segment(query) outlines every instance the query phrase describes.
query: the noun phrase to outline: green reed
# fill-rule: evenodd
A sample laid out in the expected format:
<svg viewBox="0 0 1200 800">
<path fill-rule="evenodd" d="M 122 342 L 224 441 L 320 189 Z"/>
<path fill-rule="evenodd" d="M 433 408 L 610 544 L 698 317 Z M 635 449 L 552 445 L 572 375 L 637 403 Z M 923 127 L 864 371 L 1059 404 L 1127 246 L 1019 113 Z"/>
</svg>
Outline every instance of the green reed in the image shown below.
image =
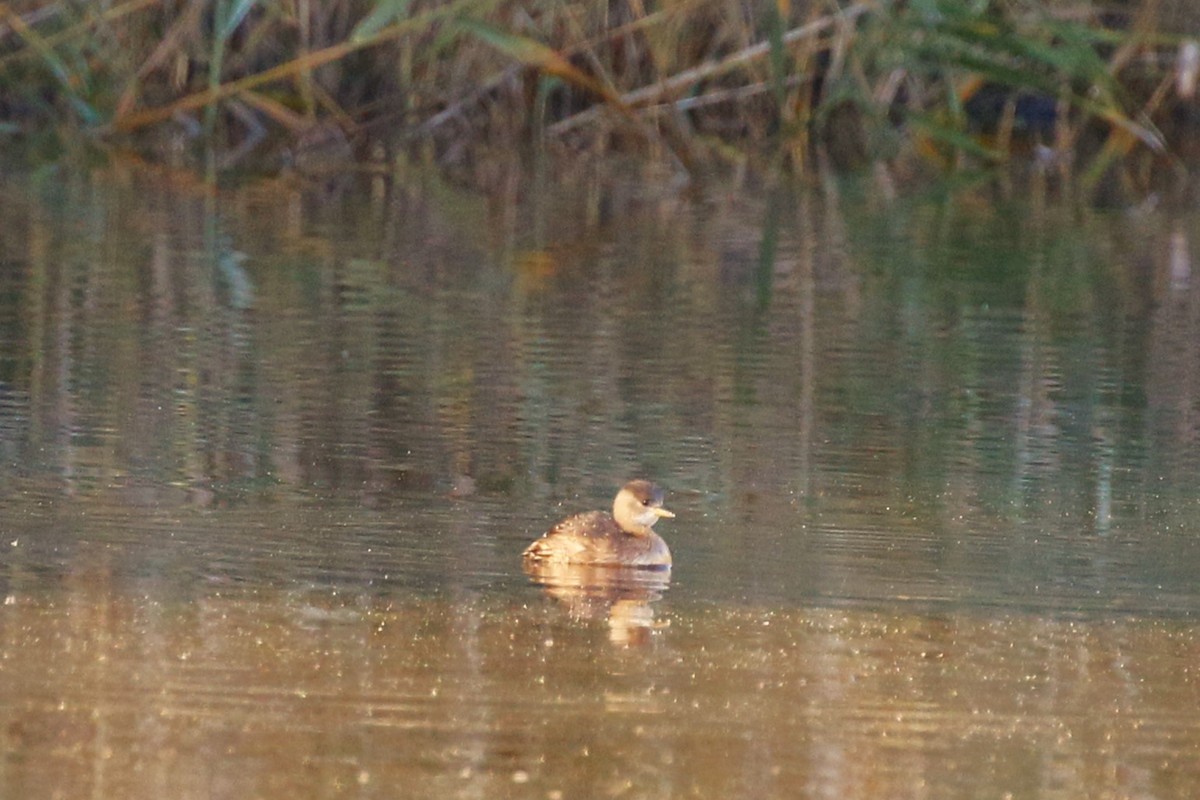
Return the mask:
<svg viewBox="0 0 1200 800">
<path fill-rule="evenodd" d="M 404 144 L 429 140 L 442 154 L 498 142 L 546 139 L 571 152 L 668 152 L 690 169 L 766 155 L 769 162 L 805 172 L 814 152 L 850 152 L 849 164 L 905 156 L 946 169 L 1008 162 L 1032 148 L 1049 164 L 1068 160 L 1092 178 L 1116 161 L 1136 153 L 1167 154 L 1170 148 L 1154 122 L 1182 97 L 1185 40 L 1158 30 L 1154 0 L 1116 14 L 1086 0 L 1037 2 L 1022 0 L 800 0 L 751 3 L 728 0 L 676 0 L 670 3 L 473 0 L 43 0 L 0 4 L 0 132 L 60 136 L 74 131 L 95 134 L 101 142 L 142 141 L 183 130 L 198 147 L 233 150 L 249 124 L 278 134 L 270 141 L 289 147 L 315 127 L 331 125 L 351 140 L 380 137 Z M 1031 124 L 1026 111 L 1039 108 L 1045 124 Z"/>
</svg>

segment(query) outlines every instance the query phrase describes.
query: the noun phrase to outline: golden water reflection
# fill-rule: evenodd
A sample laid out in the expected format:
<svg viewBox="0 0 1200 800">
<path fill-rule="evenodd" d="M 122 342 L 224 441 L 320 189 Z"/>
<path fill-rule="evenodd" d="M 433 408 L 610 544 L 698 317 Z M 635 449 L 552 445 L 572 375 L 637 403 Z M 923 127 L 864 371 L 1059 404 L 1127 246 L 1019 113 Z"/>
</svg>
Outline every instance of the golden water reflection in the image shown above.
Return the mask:
<svg viewBox="0 0 1200 800">
<path fill-rule="evenodd" d="M 542 588 L 545 594 L 559 602 L 574 620 L 601 620 L 607 622 L 612 642 L 625 645 L 645 644 L 652 633 L 666 624 L 655 619 L 654 605 L 670 586 L 671 569 L 623 568 L 585 564 L 527 561 L 524 566 L 531 580 Z"/>
<path fill-rule="evenodd" d="M 1195 667 L 1200 648 L 1194 623 L 1162 619 L 1057 619 L 1011 612 L 925 613 L 852 609 L 659 608 L 671 624 L 637 648 L 613 647 L 607 623 L 573 618 L 558 604 L 533 593 L 496 599 L 470 595 L 394 600 L 322 593 L 249 591 L 169 604 L 112 591 L 105 574 L 74 577 L 68 591 L 52 599 L 9 594 L 0 611 L 0 797 L 272 797 L 810 797 L 827 798 L 1016 797 L 1189 797 L 1200 788 L 1200 688 Z"/>
</svg>

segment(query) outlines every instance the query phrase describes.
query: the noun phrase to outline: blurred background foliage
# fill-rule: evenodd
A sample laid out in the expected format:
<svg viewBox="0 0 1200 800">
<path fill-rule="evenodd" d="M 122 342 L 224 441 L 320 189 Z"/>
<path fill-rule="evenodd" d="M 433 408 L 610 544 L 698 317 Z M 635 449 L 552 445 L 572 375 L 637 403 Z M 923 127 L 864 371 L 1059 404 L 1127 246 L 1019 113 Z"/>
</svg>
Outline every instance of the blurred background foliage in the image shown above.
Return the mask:
<svg viewBox="0 0 1200 800">
<path fill-rule="evenodd" d="M 1097 180 L 1116 164 L 1128 166 L 1137 180 L 1178 171 L 1195 114 L 1200 12 L 1186 1 L 998 0 L 776 0 L 772 3 L 702 0 L 581 2 L 474 0 L 29 0 L 0 4 L 0 136 L 32 142 L 39 158 L 51 158 L 81 142 L 132 150 L 156 162 L 204 163 L 226 170 L 330 172 L 354 166 L 388 170 L 397 157 L 430 159 L 474 182 L 487 181 L 481 166 L 499 151 L 577 158 L 616 155 L 664 161 L 687 177 L 747 165 L 804 174 L 826 164 L 845 170 L 886 162 L 907 174 L 1017 163 Z"/>
</svg>

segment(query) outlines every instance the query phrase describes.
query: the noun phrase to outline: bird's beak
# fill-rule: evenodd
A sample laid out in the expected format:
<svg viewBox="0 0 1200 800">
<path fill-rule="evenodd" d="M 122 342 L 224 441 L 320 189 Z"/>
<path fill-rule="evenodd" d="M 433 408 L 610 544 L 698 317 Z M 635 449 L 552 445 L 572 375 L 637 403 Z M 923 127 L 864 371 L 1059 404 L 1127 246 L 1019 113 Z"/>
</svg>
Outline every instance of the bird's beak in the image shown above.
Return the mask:
<svg viewBox="0 0 1200 800">
<path fill-rule="evenodd" d="M 652 507 L 651 510 L 657 517 L 664 518 L 673 518 L 676 516 L 673 512 L 661 507 Z"/>
</svg>

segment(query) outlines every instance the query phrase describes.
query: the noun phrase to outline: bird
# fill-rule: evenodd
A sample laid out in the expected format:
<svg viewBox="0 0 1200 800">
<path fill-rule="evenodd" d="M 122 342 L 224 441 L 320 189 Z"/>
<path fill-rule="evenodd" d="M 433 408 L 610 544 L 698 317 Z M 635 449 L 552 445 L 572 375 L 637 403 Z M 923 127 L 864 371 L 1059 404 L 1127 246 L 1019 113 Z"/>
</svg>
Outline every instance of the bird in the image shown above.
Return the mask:
<svg viewBox="0 0 1200 800">
<path fill-rule="evenodd" d="M 523 557 L 527 563 L 566 563 L 604 566 L 667 569 L 672 565 L 671 553 L 665 541 L 651 529 L 661 518 L 674 518 L 675 514 L 663 507 L 664 493 L 658 486 L 647 480 L 638 479 L 627 482 L 616 494 L 611 512 L 593 511 L 578 514 L 561 521 L 525 549 Z"/>
</svg>

